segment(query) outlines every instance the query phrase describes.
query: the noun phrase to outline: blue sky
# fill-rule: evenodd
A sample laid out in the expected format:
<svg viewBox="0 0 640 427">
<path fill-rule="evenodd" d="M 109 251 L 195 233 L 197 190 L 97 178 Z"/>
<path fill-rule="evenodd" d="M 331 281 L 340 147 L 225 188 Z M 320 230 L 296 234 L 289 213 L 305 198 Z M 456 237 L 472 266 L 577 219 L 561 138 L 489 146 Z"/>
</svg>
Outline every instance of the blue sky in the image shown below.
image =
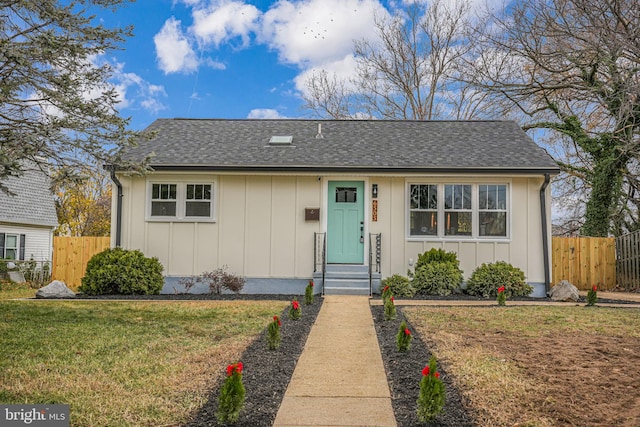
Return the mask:
<svg viewBox="0 0 640 427">
<path fill-rule="evenodd" d="M 134 25 L 134 36 L 125 42 L 121 51 L 111 51 L 94 61 L 101 63 L 108 61 L 114 68 L 113 82 L 123 100 L 119 106 L 122 116 L 131 117 L 131 128 L 142 129 L 158 118 L 174 117 L 213 118 L 243 118 L 308 117 L 310 113 L 302 109 L 301 93 L 304 89 L 304 79 L 313 69 L 327 69 L 343 76 L 353 71 L 354 62 L 351 53 L 354 40 L 373 36 L 373 13 L 388 14 L 388 9 L 376 0 L 306 0 L 302 1 L 216 0 L 139 0 L 134 3 L 126 4 L 114 12 L 101 10 L 96 17 L 108 27 Z"/>
</svg>

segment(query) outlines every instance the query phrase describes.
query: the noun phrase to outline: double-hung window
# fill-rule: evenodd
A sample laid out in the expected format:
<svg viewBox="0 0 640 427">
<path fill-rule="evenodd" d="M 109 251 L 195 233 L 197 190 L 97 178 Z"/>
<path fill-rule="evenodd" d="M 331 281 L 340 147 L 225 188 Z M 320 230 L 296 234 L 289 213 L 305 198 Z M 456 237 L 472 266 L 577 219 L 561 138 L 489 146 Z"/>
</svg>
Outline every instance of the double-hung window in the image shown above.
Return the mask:
<svg viewBox="0 0 640 427">
<path fill-rule="evenodd" d="M 409 183 L 408 188 L 408 237 L 427 238 L 508 238 L 509 210 L 509 184 L 476 184 L 448 183 Z"/>
<path fill-rule="evenodd" d="M 410 234 L 418 236 L 433 236 L 437 235 L 438 214 L 438 198 L 437 185 L 425 184 L 412 184 L 410 187 Z"/>
<path fill-rule="evenodd" d="M 25 256 L 25 250 L 26 234 L 12 234 L 0 232 L 0 259 L 15 260 L 24 260 Z"/>
<path fill-rule="evenodd" d="M 154 182 L 149 184 L 149 209 L 148 219 L 155 220 L 197 221 L 214 219 L 213 199 L 214 183 L 192 182 Z"/>
<path fill-rule="evenodd" d="M 507 204 L 506 185 L 478 185 L 479 236 L 506 236 L 507 222 Z"/>
</svg>

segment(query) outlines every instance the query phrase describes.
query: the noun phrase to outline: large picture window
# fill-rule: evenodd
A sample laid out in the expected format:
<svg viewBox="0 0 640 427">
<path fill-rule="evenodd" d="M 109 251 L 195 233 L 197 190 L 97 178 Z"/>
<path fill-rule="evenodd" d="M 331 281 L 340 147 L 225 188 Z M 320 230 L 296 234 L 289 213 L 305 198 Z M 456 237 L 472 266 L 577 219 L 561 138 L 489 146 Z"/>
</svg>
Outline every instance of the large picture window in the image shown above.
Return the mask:
<svg viewBox="0 0 640 427">
<path fill-rule="evenodd" d="M 418 183 L 410 183 L 408 187 L 408 231 L 409 237 L 459 238 L 475 238 L 508 237 L 508 219 L 509 215 L 508 184 Z"/>
<path fill-rule="evenodd" d="M 149 188 L 150 193 L 149 202 L 149 219 L 162 220 L 182 220 L 186 221 L 203 220 L 213 220 L 213 183 L 194 183 L 176 182 L 162 183 L 150 183 Z"/>
</svg>

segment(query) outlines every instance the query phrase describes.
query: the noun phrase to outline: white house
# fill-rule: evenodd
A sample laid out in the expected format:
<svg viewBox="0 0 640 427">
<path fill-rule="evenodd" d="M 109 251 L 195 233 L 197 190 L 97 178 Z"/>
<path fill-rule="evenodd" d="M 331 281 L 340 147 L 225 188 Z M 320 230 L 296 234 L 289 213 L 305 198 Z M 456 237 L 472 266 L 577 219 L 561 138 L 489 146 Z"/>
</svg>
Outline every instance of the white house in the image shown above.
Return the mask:
<svg viewBox="0 0 640 427">
<path fill-rule="evenodd" d="M 48 177 L 42 172 L 35 170 L 26 170 L 22 176 L 3 179 L 2 183 L 9 191 L 0 190 L 0 259 L 11 260 L 20 260 L 51 261 L 53 253 L 53 233 L 58 224 L 54 198 L 50 190 L 50 183 Z"/>
<path fill-rule="evenodd" d="M 125 158 L 138 160 L 151 153 L 153 173 L 143 176 L 114 171 L 112 245 L 142 251 L 161 260 L 167 275 L 163 292 L 173 293 L 181 278 L 222 267 L 248 278 L 244 293 L 300 293 L 312 276 L 325 292 L 350 293 L 376 291 L 381 277 L 406 273 L 419 254 L 434 247 L 456 252 L 466 278 L 482 263 L 504 260 L 522 269 L 536 296 L 543 296 L 550 282 L 550 176 L 560 172 L 556 162 L 512 121 L 377 121 L 160 119 L 147 129 L 157 133 L 154 138 L 126 151 Z"/>
</svg>

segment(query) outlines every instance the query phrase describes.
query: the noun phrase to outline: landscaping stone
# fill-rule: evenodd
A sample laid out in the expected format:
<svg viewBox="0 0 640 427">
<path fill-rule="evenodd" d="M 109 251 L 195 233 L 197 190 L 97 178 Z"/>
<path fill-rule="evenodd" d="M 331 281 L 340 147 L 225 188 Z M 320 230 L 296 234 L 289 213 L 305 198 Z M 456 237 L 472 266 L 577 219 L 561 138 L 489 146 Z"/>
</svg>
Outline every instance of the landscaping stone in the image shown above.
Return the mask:
<svg viewBox="0 0 640 427">
<path fill-rule="evenodd" d="M 36 293 L 36 298 L 71 298 L 75 297 L 75 293 L 68 288 L 64 282 L 55 280 L 47 285 L 39 289 Z"/>
<path fill-rule="evenodd" d="M 550 290 L 549 295 L 552 301 L 573 301 L 578 302 L 580 299 L 579 290 L 572 284 L 568 280 L 563 280 L 557 284 Z"/>
</svg>

